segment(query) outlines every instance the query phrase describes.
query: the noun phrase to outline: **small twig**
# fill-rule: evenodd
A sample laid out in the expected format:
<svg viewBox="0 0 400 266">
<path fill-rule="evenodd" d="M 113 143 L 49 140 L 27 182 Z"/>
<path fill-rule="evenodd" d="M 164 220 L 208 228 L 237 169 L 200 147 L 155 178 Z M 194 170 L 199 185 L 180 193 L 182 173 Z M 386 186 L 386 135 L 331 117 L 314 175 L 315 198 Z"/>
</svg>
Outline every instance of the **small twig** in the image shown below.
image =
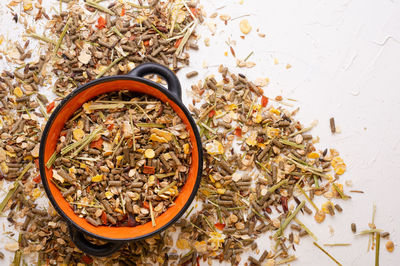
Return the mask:
<svg viewBox="0 0 400 266">
<path fill-rule="evenodd" d="M 311 230 L 308 229 L 299 219 L 295 217 L 293 220 L 303 228 L 316 242 L 317 240 L 317 236 L 316 238 L 315 234 L 312 233 Z"/>
<path fill-rule="evenodd" d="M 367 234 L 376 233 L 383 232 L 383 230 L 381 229 L 372 229 L 368 230 L 364 230 L 357 234 L 355 235 L 363 235 Z"/>
<path fill-rule="evenodd" d="M 302 188 L 298 185 L 297 186 L 300 191 L 305 197 L 310 204 L 314 207 L 317 212 L 319 212 L 319 209 L 315 204 L 308 196 Z"/>
<path fill-rule="evenodd" d="M 331 243 L 333 244 L 326 243 L 328 244 L 324 244 L 324 246 L 330 246 L 328 247 L 339 246 L 349 246 L 352 244 L 350 243 Z"/>
<path fill-rule="evenodd" d="M 244 60 L 245 63 L 254 53 L 255 52 L 251 51 L 248 56 L 247 56 Z"/>
<path fill-rule="evenodd" d="M 31 168 L 33 164 L 30 162 L 23 170 L 15 181 L 13 185 L 13 188 L 10 189 L 6 196 L 0 204 L 0 214 L 2 213 L 8 202 L 11 198 L 15 192 L 18 188 L 20 184 L 20 182 L 19 182 L 29 169 Z"/>
<path fill-rule="evenodd" d="M 154 214 L 153 207 L 151 201 L 149 201 L 150 217 L 151 215 L 152 226 L 155 227 L 156 225 Z"/>
<path fill-rule="evenodd" d="M 54 51 L 55 55 L 56 54 L 61 45 L 63 39 L 66 34 L 70 24 L 73 21 L 71 20 L 73 19 L 69 18 L 66 23 L 60 36 L 58 41 L 57 41 Z"/>
<path fill-rule="evenodd" d="M 86 4 L 89 6 L 93 7 L 105 13 L 107 13 L 113 16 L 114 14 L 115 16 L 115 13 L 109 9 L 100 5 L 97 3 L 90 0 L 86 0 Z"/>
<path fill-rule="evenodd" d="M 318 244 L 315 242 L 312 243 L 322 251 L 336 263 L 337 265 L 342 266 L 342 264 L 340 263 L 331 255 L 324 249 Z"/>
<path fill-rule="evenodd" d="M 35 39 L 43 41 L 49 43 L 56 45 L 57 43 L 56 41 L 51 39 L 44 36 L 39 35 L 35 33 L 30 33 L 26 35 L 29 37 L 31 37 Z"/>
<path fill-rule="evenodd" d="M 289 215 L 285 220 L 282 225 L 274 235 L 275 238 L 279 237 L 283 232 L 284 230 L 291 221 L 293 219 L 294 219 L 298 212 L 304 207 L 305 203 L 305 201 L 302 201 L 297 207 L 292 214 Z"/>
<path fill-rule="evenodd" d="M 122 56 L 116 59 L 111 63 L 110 64 L 110 65 L 103 69 L 96 77 L 96 79 L 97 79 L 101 77 L 108 71 L 116 64 L 120 61 L 126 57 L 124 56 Z"/>
<path fill-rule="evenodd" d="M 375 266 L 379 266 L 379 259 L 380 243 L 380 233 L 377 233 L 376 236 L 376 242 L 375 257 Z"/>
</svg>

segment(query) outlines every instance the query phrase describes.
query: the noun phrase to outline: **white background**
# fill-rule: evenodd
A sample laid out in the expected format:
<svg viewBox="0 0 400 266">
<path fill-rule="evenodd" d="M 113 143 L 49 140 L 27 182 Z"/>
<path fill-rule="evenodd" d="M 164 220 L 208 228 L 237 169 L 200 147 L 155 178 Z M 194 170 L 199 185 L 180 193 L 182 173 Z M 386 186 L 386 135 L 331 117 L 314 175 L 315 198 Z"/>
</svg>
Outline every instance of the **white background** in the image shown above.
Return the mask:
<svg viewBox="0 0 400 266">
<path fill-rule="evenodd" d="M 321 138 L 318 148 L 337 148 L 349 169 L 340 179 L 340 184 L 352 179 L 353 187 L 345 187 L 345 191 L 353 197 L 347 202 L 338 202 L 345 210 L 332 218 L 328 214 L 324 224 L 317 224 L 312 217 L 300 214 L 299 218 L 317 235 L 320 244 L 329 243 L 353 243 L 348 247 L 326 247 L 343 265 L 374 265 L 374 251 L 367 252 L 368 236 L 353 236 L 349 225 L 355 221 L 359 230 L 366 229 L 371 221 L 373 203 L 377 205 L 376 226 L 389 232 L 396 246 L 394 253 L 388 253 L 384 247 L 386 240 L 381 243 L 381 265 L 400 265 L 400 257 L 398 248 L 400 224 L 400 208 L 398 204 L 400 197 L 400 122 L 398 117 L 400 110 L 400 5 L 398 0 L 337 0 L 333 1 L 313 0 L 296 1 L 280 0 L 256 1 L 244 0 L 244 4 L 239 4 L 239 0 L 232 1 L 202 0 L 206 13 L 228 14 L 233 18 L 246 15 L 253 29 L 242 41 L 239 25 L 240 19 L 229 21 L 226 26 L 219 18 L 212 20 L 217 22 L 216 34 L 212 36 L 206 25 L 198 28 L 200 51 L 191 53 L 191 66 L 178 73 L 184 89 L 189 90 L 192 83 L 211 74 L 218 74 L 216 65 L 224 64 L 234 72 L 245 73 L 250 80 L 267 76 L 271 81 L 264 90 L 266 95 L 272 97 L 279 95 L 297 100 L 296 105 L 300 107 L 298 118 L 306 127 L 314 120 L 319 120 L 319 125 L 311 132 Z M 291 265 L 334 265 L 332 261 L 312 244 L 312 238 L 306 237 L 301 239 L 301 245 L 296 246 L 298 260 Z M 18 32 L 10 14 L 1 2 L 0 19 L 0 33 L 7 38 L 17 40 Z M 237 58 L 244 59 L 250 52 L 255 51 L 248 61 L 255 61 L 256 67 L 249 69 L 238 69 L 226 43 L 228 39 L 236 41 L 235 51 Z M 329 117 L 334 117 L 342 133 L 332 135 L 329 126 Z M 200 75 L 189 81 L 183 75 L 192 70 L 200 71 Z M 7 237 L 0 236 L 0 250 L 10 256 L 3 248 L 4 244 L 10 241 Z M 265 238 L 258 241 L 260 247 L 271 249 L 269 240 Z M 365 194 L 348 193 L 350 189 L 364 190 Z M 203 39 L 210 37 L 210 47 L 205 47 Z M 256 28 L 267 37 L 261 38 L 257 35 Z M 334 236 L 329 231 L 329 226 L 334 228 Z M 326 199 L 316 200 L 319 206 Z M 189 98 L 185 96 L 185 103 L 191 102 Z M 291 69 L 286 69 L 287 64 L 293 65 Z M 47 4 L 59 2 L 48 0 Z M 211 67 L 203 68 L 204 63 Z M 274 64 L 275 58 L 280 63 Z"/>
</svg>

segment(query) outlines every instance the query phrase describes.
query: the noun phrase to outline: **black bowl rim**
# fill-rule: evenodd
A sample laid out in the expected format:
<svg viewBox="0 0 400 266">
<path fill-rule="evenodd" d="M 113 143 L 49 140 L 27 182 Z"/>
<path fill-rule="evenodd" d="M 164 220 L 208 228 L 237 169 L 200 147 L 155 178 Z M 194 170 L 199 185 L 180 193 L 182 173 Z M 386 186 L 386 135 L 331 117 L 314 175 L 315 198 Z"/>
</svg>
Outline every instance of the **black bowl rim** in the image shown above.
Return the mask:
<svg viewBox="0 0 400 266">
<path fill-rule="evenodd" d="M 49 118 L 43 131 L 41 138 L 39 154 L 39 169 L 43 185 L 48 198 L 57 211 L 68 223 L 89 236 L 102 240 L 112 242 L 130 241 L 148 238 L 165 230 L 179 219 L 185 212 L 194 200 L 201 182 L 203 163 L 203 155 L 201 139 L 196 123 L 188 110 L 181 100 L 174 94 L 164 87 L 150 80 L 144 78 L 127 75 L 117 75 L 113 76 L 108 76 L 97 79 L 80 86 L 64 98 L 57 106 Z M 81 92 L 95 85 L 102 83 L 110 82 L 116 80 L 130 80 L 143 83 L 160 91 L 176 104 L 184 113 L 188 119 L 194 133 L 198 149 L 199 163 L 198 165 L 196 181 L 194 187 L 188 200 L 180 211 L 166 224 L 160 228 L 150 233 L 138 237 L 118 239 L 105 237 L 91 233 L 78 225 L 68 217 L 58 205 L 51 192 L 47 180 L 45 172 L 44 152 L 44 148 L 46 145 L 47 136 L 55 118 L 66 104 Z"/>
</svg>

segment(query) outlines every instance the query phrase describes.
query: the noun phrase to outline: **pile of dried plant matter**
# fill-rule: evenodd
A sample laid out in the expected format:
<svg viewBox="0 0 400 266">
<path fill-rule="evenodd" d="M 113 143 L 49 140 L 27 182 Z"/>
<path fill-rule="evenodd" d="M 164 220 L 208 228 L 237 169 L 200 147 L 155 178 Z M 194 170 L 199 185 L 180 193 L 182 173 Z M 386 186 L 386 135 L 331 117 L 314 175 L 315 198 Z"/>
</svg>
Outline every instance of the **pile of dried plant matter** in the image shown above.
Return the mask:
<svg viewBox="0 0 400 266">
<path fill-rule="evenodd" d="M 51 206 L 40 204 L 38 199 L 45 197 L 38 169 L 39 142 L 44 124 L 58 102 L 78 85 L 101 76 L 126 73 L 139 63 L 151 61 L 161 63 L 176 71 L 189 63 L 189 56 L 185 49 L 197 49 L 195 30 L 196 25 L 202 21 L 202 13 L 194 2 L 172 1 L 164 2 L 154 1 L 148 5 L 139 0 L 139 4 L 117 1 L 109 5 L 95 1 L 61 1 L 69 4 L 62 4 L 64 11 L 53 10 L 56 14 L 50 17 L 41 2 L 12 0 L 8 5 L 16 23 L 20 23 L 26 27 L 25 42 L 5 40 L 0 36 L 1 42 L 5 42 L 7 48 L 3 50 L 1 58 L 17 65 L 14 69 L 2 72 L 0 78 L 0 179 L 4 187 L 9 186 L 8 193 L 0 203 L 0 213 L 7 215 L 8 220 L 20 233 L 17 242 L 11 242 L 6 245 L 6 250 L 15 251 L 15 264 L 19 265 L 25 254 L 39 253 L 39 262 L 54 265 L 68 261 L 74 264 L 91 260 L 70 243 L 66 225 Z M 50 86 L 59 97 L 51 102 L 39 91 L 47 90 Z M 40 48 L 36 47 L 32 38 L 40 41 Z M 14 236 L 13 232 L 8 232 L 10 237 Z M 45 23 L 44 31 L 40 23 Z M 33 19 L 33 23 L 28 22 Z"/>
<path fill-rule="evenodd" d="M 167 66 L 176 71 L 189 63 L 189 54 L 184 52 L 184 48 L 198 49 L 194 31 L 197 25 L 203 20 L 201 11 L 196 8 L 196 4 L 183 1 L 155 2 L 149 6 L 115 1 L 108 5 L 87 0 L 84 9 L 79 1 L 71 1 L 68 5 L 67 10 L 53 16 L 46 24 L 46 30 L 41 33 L 36 32 L 33 28 L 27 28 L 27 36 L 37 39 L 45 43 L 47 54 L 53 56 L 49 58 L 52 69 L 57 78 L 54 85 L 54 92 L 60 96 L 64 96 L 77 86 L 104 75 L 123 74 L 128 72 L 138 64 L 145 62 L 155 62 Z"/>
<path fill-rule="evenodd" d="M 156 226 L 155 218 L 164 212 L 171 205 L 186 181 L 191 162 L 191 148 L 188 131 L 185 125 L 170 106 L 155 98 L 145 95 L 139 97 L 130 91 L 120 91 L 101 95 L 87 103 L 83 104 L 66 124 L 61 134 L 55 153 L 49 160 L 47 167 L 53 166 L 53 180 L 75 212 L 93 225 L 136 226 L 150 221 Z"/>
</svg>

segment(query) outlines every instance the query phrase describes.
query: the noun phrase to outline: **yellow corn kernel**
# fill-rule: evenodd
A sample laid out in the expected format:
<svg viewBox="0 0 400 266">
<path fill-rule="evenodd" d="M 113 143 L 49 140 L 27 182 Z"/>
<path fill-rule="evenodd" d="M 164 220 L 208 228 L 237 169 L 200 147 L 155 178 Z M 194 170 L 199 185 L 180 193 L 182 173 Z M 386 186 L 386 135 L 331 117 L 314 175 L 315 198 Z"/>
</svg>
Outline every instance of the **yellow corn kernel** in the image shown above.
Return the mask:
<svg viewBox="0 0 400 266">
<path fill-rule="evenodd" d="M 216 182 L 215 185 L 216 188 L 221 188 L 222 186 L 220 182 Z"/>
<path fill-rule="evenodd" d="M 84 128 L 84 124 L 83 120 L 79 120 L 77 124 L 77 128 L 83 129 Z"/>
<path fill-rule="evenodd" d="M 307 154 L 307 157 L 310 159 L 318 159 L 319 158 L 319 154 L 316 152 L 311 152 Z"/>
<path fill-rule="evenodd" d="M 164 138 L 165 140 L 170 141 L 172 140 L 172 133 L 167 131 L 156 128 L 152 128 L 154 129 L 151 129 L 151 133 L 153 133 L 159 136 L 160 137 Z"/>
<path fill-rule="evenodd" d="M 6 163 L 4 162 L 3 162 L 0 164 L 0 168 L 4 174 L 7 174 L 9 170 L 9 169 Z"/>
<path fill-rule="evenodd" d="M 218 188 L 217 191 L 217 193 L 222 195 L 225 194 L 226 190 L 227 189 L 222 188 Z"/>
<path fill-rule="evenodd" d="M 89 108 L 91 104 L 91 102 L 87 102 L 89 103 L 85 103 L 82 105 L 84 112 L 90 114 L 91 112 L 90 108 Z"/>
<path fill-rule="evenodd" d="M 73 135 L 74 139 L 78 141 L 82 139 L 83 138 L 85 134 L 83 130 L 80 128 L 75 129 L 73 131 Z"/>
<path fill-rule="evenodd" d="M 280 115 L 280 111 L 278 109 L 272 108 L 268 111 L 271 113 L 278 115 Z"/>
<path fill-rule="evenodd" d="M 112 192 L 108 191 L 107 192 L 106 190 L 105 195 L 107 199 L 111 199 L 112 198 L 114 194 Z"/>
<path fill-rule="evenodd" d="M 119 208 L 115 208 L 114 211 L 121 213 L 119 214 L 125 214 L 122 212 L 124 211 Z"/>
<path fill-rule="evenodd" d="M 41 192 L 39 188 L 35 188 L 32 193 L 32 195 L 34 200 L 38 198 L 41 194 Z"/>
<path fill-rule="evenodd" d="M 252 119 L 254 123 L 261 123 L 262 119 L 262 117 L 260 113 L 259 113 L 254 117 L 252 118 L 254 119 Z"/>
<path fill-rule="evenodd" d="M 155 153 L 153 149 L 146 149 L 144 153 L 144 156 L 147 158 L 151 159 L 155 157 Z"/>
<path fill-rule="evenodd" d="M 103 180 L 103 175 L 95 175 L 97 176 L 93 176 L 91 179 L 92 182 L 99 182 Z"/>
<path fill-rule="evenodd" d="M 242 19 L 244 20 L 240 21 L 239 25 L 240 29 L 243 34 L 248 34 L 252 29 L 252 28 L 248 20 L 246 19 Z"/>
<path fill-rule="evenodd" d="M 215 179 L 211 176 L 213 175 L 209 175 L 209 177 L 212 183 L 215 183 Z"/>
<path fill-rule="evenodd" d="M 183 150 L 185 154 L 189 154 L 190 152 L 190 145 L 187 143 L 186 142 L 183 146 Z"/>
<path fill-rule="evenodd" d="M 334 167 L 339 164 L 343 164 L 344 162 L 342 158 L 338 157 L 334 157 L 331 162 L 332 167 Z"/>
<path fill-rule="evenodd" d="M 246 143 L 250 146 L 258 145 L 257 144 L 257 134 L 259 134 L 255 131 L 254 130 L 246 140 Z"/>
<path fill-rule="evenodd" d="M 273 138 L 279 136 L 280 132 L 281 131 L 277 128 L 269 127 L 267 127 L 267 135 L 269 138 Z"/>
<path fill-rule="evenodd" d="M 24 1 L 23 2 L 23 8 L 25 12 L 28 11 L 32 10 L 33 7 L 32 4 L 31 0 L 26 0 Z"/>
<path fill-rule="evenodd" d="M 123 155 L 120 155 L 116 157 L 116 165 L 119 166 L 120 166 L 121 162 L 123 158 Z"/>
<path fill-rule="evenodd" d="M 16 87 L 13 91 L 14 95 L 18 97 L 22 97 L 24 93 L 23 92 L 21 88 L 20 87 Z"/>
<path fill-rule="evenodd" d="M 149 140 L 158 142 L 167 143 L 168 141 L 164 138 L 157 135 L 153 133 L 152 135 L 151 133 Z"/>
<path fill-rule="evenodd" d="M 180 239 L 178 239 L 176 243 L 176 247 L 179 249 L 188 249 L 190 246 L 189 242 L 186 239 L 182 238 Z"/>
<path fill-rule="evenodd" d="M 224 153 L 224 149 L 222 143 L 216 140 L 213 140 L 213 141 L 206 144 L 206 147 L 207 153 L 212 154 L 210 155 L 222 154 Z"/>
<path fill-rule="evenodd" d="M 343 165 L 335 167 L 334 170 L 337 175 L 342 175 L 346 170 L 346 166 L 344 163 Z"/>
</svg>

